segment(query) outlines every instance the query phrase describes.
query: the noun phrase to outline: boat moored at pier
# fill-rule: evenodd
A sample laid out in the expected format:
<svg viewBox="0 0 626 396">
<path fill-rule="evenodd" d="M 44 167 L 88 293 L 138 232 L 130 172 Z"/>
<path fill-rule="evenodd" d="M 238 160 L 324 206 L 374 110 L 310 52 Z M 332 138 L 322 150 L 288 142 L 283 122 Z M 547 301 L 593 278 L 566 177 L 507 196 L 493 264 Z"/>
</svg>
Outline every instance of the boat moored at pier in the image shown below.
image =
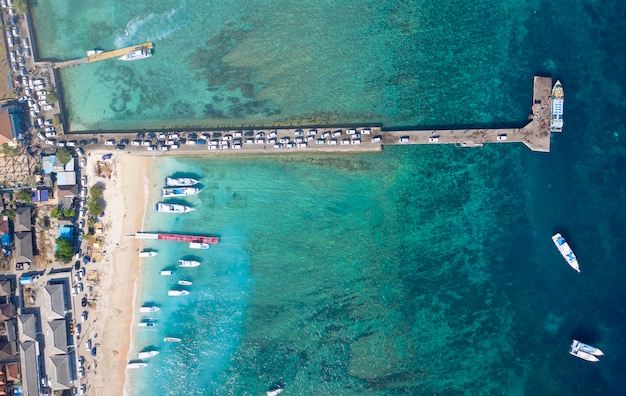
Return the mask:
<svg viewBox="0 0 626 396">
<path fill-rule="evenodd" d="M 198 180 L 191 178 L 177 178 L 167 177 L 165 181 L 167 186 L 178 187 L 194 186 L 194 185 L 198 184 Z"/>
<path fill-rule="evenodd" d="M 195 210 L 195 209 L 185 205 L 179 204 L 175 204 L 157 203 L 156 206 L 156 211 L 162 213 L 176 213 L 178 214 L 183 213 L 187 213 Z"/>
<path fill-rule="evenodd" d="M 562 132 L 563 124 L 563 116 L 564 94 L 563 88 L 559 79 L 552 88 L 551 103 L 550 130 L 552 132 Z"/>
<path fill-rule="evenodd" d="M 134 51 L 133 51 L 120 57 L 119 56 L 119 60 L 126 61 L 131 61 L 148 58 L 152 56 L 150 49 L 142 49 Z"/>
<path fill-rule="evenodd" d="M 572 250 L 566 241 L 559 232 L 558 234 L 553 235 L 552 239 L 555 245 L 563 257 L 570 266 L 575 270 L 580 273 L 579 265 L 577 259 Z"/>
</svg>

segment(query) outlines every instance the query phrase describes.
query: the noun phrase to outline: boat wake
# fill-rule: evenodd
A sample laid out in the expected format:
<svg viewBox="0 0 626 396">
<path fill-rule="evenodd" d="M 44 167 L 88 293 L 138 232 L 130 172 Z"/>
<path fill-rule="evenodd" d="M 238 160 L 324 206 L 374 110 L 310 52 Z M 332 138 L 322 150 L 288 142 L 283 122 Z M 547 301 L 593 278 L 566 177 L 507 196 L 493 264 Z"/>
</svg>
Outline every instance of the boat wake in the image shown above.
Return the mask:
<svg viewBox="0 0 626 396">
<path fill-rule="evenodd" d="M 116 34 L 115 43 L 115 48 L 120 48 L 135 44 L 139 42 L 157 41 L 163 39 L 184 27 L 186 23 L 182 20 L 177 20 L 176 16 L 179 14 L 179 10 L 186 5 L 183 3 L 180 7 L 172 9 L 163 13 L 151 13 L 145 16 L 139 16 L 128 22 L 124 30 Z"/>
</svg>

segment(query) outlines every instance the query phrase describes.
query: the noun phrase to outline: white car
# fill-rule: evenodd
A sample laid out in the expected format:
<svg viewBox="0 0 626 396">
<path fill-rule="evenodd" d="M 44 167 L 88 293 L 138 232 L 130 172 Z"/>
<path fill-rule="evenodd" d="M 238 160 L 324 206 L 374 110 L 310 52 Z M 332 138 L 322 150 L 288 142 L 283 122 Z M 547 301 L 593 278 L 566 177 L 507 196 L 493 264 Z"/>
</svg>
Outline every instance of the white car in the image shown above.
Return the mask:
<svg viewBox="0 0 626 396">
<path fill-rule="evenodd" d="M 105 141 L 105 145 L 111 145 L 109 146 L 115 145 L 115 139 L 109 139 Z"/>
</svg>

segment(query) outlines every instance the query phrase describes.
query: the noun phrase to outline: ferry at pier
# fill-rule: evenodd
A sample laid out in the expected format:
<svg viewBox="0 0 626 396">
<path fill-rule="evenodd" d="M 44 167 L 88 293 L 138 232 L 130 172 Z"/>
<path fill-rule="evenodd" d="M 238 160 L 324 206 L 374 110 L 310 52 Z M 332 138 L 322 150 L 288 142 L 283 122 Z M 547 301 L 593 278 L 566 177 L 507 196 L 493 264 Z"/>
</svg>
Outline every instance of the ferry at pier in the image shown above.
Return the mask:
<svg viewBox="0 0 626 396">
<path fill-rule="evenodd" d="M 576 257 L 566 241 L 561 235 L 562 234 L 558 233 L 554 235 L 553 234 L 552 239 L 555 245 L 563 257 L 570 266 L 575 270 L 580 273 L 579 265 Z"/>
<path fill-rule="evenodd" d="M 178 263 L 179 267 L 196 267 L 200 266 L 200 262 L 191 260 L 179 260 Z"/>
<path fill-rule="evenodd" d="M 162 189 L 161 193 L 164 198 L 170 197 L 183 196 L 188 196 L 197 194 L 201 191 L 199 188 L 191 187 L 167 187 Z"/>
<path fill-rule="evenodd" d="M 186 213 L 196 210 L 193 208 L 180 204 L 175 204 L 157 203 L 156 206 L 156 211 L 162 213 Z"/>
<path fill-rule="evenodd" d="M 160 311 L 160 307 L 156 306 L 142 306 L 141 308 L 140 306 L 139 312 L 144 313 L 151 313 Z"/>
<path fill-rule="evenodd" d="M 563 116 L 564 94 L 563 88 L 559 79 L 552 88 L 551 103 L 550 132 L 562 132 L 563 124 Z"/>
<path fill-rule="evenodd" d="M 131 61 L 148 58 L 152 56 L 151 50 L 147 49 L 142 49 L 140 50 L 133 51 L 127 54 L 120 57 L 119 60 L 126 61 Z"/>
<path fill-rule="evenodd" d="M 137 356 L 139 360 L 140 359 L 145 359 L 153 357 L 159 354 L 159 351 L 153 350 L 149 351 L 139 352 Z"/>
<path fill-rule="evenodd" d="M 177 178 L 167 177 L 165 181 L 167 186 L 178 187 L 184 187 L 193 186 L 197 184 L 198 184 L 198 180 L 191 178 Z"/>
<path fill-rule="evenodd" d="M 599 360 L 597 357 L 589 353 L 583 351 L 579 349 L 572 347 L 570 347 L 569 353 L 573 356 L 577 357 L 584 360 L 592 362 L 598 362 Z"/>
<path fill-rule="evenodd" d="M 604 354 L 600 349 L 581 342 L 573 338 L 572 342 L 571 347 L 592 355 L 597 356 L 603 356 Z"/>
</svg>

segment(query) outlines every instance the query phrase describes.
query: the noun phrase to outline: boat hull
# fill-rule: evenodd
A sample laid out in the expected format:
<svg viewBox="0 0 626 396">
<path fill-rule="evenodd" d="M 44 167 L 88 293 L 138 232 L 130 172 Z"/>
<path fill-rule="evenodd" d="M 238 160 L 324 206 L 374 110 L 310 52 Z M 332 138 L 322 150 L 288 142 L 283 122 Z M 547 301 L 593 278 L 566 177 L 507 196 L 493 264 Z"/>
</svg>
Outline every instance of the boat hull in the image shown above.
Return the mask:
<svg viewBox="0 0 626 396">
<path fill-rule="evenodd" d="M 586 361 L 594 362 L 598 362 L 599 360 L 597 357 L 591 354 L 585 352 L 571 346 L 569 351 L 570 355 L 574 356 Z"/>
<path fill-rule="evenodd" d="M 603 356 L 604 354 L 600 349 L 587 344 L 586 344 L 574 339 L 572 342 L 571 347 L 579 350 L 586 353 L 596 356 Z"/>
<path fill-rule="evenodd" d="M 576 271 L 580 273 L 579 265 L 577 259 L 572 250 L 566 241 L 559 232 L 558 234 L 553 235 L 552 239 L 555 245 L 567 263 Z"/>
<path fill-rule="evenodd" d="M 562 132 L 563 126 L 563 116 L 564 94 L 563 88 L 561 82 L 557 80 L 552 90 L 551 103 L 550 132 Z"/>
</svg>

